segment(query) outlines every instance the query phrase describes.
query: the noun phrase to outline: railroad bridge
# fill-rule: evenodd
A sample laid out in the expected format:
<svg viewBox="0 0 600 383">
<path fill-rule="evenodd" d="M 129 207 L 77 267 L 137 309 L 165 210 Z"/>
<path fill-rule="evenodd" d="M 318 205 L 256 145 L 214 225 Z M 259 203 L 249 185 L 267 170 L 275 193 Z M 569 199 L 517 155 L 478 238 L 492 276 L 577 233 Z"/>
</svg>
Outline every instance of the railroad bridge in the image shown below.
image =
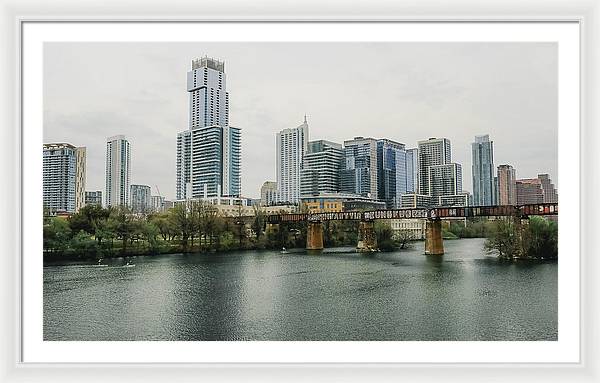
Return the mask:
<svg viewBox="0 0 600 383">
<path fill-rule="evenodd" d="M 278 230 L 279 223 L 294 222 L 307 222 L 307 235 L 306 250 L 323 250 L 323 221 L 348 220 L 360 221 L 357 250 L 367 252 L 377 250 L 377 244 L 373 221 L 381 219 L 385 220 L 392 219 L 426 219 L 425 254 L 440 255 L 444 253 L 442 234 L 442 220 L 450 218 L 491 217 L 513 217 L 520 220 L 535 215 L 558 215 L 558 203 L 546 203 L 515 206 L 510 205 L 494 206 L 460 207 L 444 207 L 425 209 L 397 209 L 366 211 L 357 211 L 297 214 L 280 214 L 267 216 L 267 230 Z"/>
</svg>

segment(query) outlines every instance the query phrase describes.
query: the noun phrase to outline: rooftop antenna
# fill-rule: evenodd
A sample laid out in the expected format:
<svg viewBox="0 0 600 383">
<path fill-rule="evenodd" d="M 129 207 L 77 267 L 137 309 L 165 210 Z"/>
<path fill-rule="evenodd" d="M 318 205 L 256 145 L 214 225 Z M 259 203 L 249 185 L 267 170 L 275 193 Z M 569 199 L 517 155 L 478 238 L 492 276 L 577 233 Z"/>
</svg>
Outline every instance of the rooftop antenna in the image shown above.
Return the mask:
<svg viewBox="0 0 600 383">
<path fill-rule="evenodd" d="M 305 112 L 304 117 L 304 124 L 307 124 L 307 117 Z"/>
</svg>

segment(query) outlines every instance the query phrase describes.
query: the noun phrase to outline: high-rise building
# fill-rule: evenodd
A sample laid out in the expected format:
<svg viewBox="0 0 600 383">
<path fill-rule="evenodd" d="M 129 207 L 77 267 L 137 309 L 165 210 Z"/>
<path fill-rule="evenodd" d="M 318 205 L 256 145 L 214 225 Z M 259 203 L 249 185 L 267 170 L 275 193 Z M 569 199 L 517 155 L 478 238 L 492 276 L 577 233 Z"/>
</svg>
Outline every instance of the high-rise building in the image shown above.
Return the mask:
<svg viewBox="0 0 600 383">
<path fill-rule="evenodd" d="M 496 204 L 496 194 L 494 178 L 495 174 L 493 142 L 489 140 L 489 135 L 485 135 L 475 136 L 475 142 L 471 143 L 472 151 L 472 169 L 473 191 L 473 201 L 475 206 L 490 206 Z"/>
<path fill-rule="evenodd" d="M 428 185 L 429 195 L 433 197 L 436 201 L 441 196 L 457 195 L 462 193 L 462 172 L 461 165 L 456 163 L 449 163 L 447 164 L 430 166 L 428 169 L 429 179 Z"/>
<path fill-rule="evenodd" d="M 261 188 L 261 199 L 260 203 L 264 206 L 269 206 L 274 205 L 277 201 L 277 183 L 273 181 L 265 181 Z"/>
<path fill-rule="evenodd" d="M 352 140 L 344 141 L 344 158 L 341 175 L 341 191 L 345 193 L 357 194 L 374 200 L 378 199 L 377 149 L 377 140 L 370 138 L 356 137 Z"/>
<path fill-rule="evenodd" d="M 283 202 L 296 204 L 299 200 L 300 194 L 300 179 L 301 171 L 309 137 L 308 125 L 305 117 L 303 123 L 295 128 L 285 129 L 277 133 L 276 140 L 276 156 L 277 172 L 278 201 Z"/>
<path fill-rule="evenodd" d="M 306 155 L 304 155 L 303 164 L 301 171 L 301 188 L 300 193 L 302 197 L 307 196 L 315 196 L 325 193 L 336 193 L 340 191 L 340 175 L 344 153 L 341 144 L 323 140 L 314 141 L 308 142 Z"/>
<path fill-rule="evenodd" d="M 102 206 L 103 204 L 102 191 L 86 191 L 85 194 L 85 205 L 95 205 Z"/>
<path fill-rule="evenodd" d="M 551 181 L 548 174 L 539 174 L 537 178 L 527 179 L 520 179 L 516 180 L 517 205 L 544 203 L 554 203 L 558 202 L 558 196 L 557 191 Z"/>
<path fill-rule="evenodd" d="M 387 208 L 397 208 L 401 206 L 401 195 L 407 194 L 407 153 L 404 144 L 387 139 L 379 139 L 377 142 L 377 165 L 378 195 L 379 199 L 386 202 Z"/>
<path fill-rule="evenodd" d="M 106 171 L 105 175 L 106 179 L 106 206 L 128 206 L 129 204 L 131 162 L 131 155 L 130 144 L 123 134 L 107 138 L 106 163 Z"/>
<path fill-rule="evenodd" d="M 419 193 L 425 195 L 431 195 L 429 184 L 430 180 L 429 173 L 429 168 L 433 166 L 449 164 L 451 161 L 451 149 L 450 140 L 443 138 L 430 138 L 427 140 L 419 141 L 418 144 L 419 166 Z"/>
<path fill-rule="evenodd" d="M 470 194 L 465 192 L 461 192 L 463 193 L 459 193 L 452 195 L 447 195 L 439 196 L 437 203 L 437 205 L 442 206 L 448 207 L 455 206 L 470 206 Z"/>
<path fill-rule="evenodd" d="M 430 196 L 432 205 L 444 206 L 448 204 L 456 205 L 457 201 L 465 201 L 465 197 L 462 191 L 462 169 L 460 164 L 451 162 L 451 148 L 450 141 L 445 138 L 429 138 L 429 140 L 418 141 L 419 169 L 419 194 Z"/>
<path fill-rule="evenodd" d="M 151 210 L 157 213 L 160 213 L 165 211 L 165 197 L 161 196 L 151 196 Z"/>
<path fill-rule="evenodd" d="M 216 125 L 221 126 L 229 126 L 229 95 L 226 89 L 226 81 L 225 66 L 224 62 L 211 58 L 206 57 L 192 60 L 191 70 L 187 74 L 187 90 L 189 94 L 189 128 L 192 129 L 199 127 L 203 127 Z"/>
<path fill-rule="evenodd" d="M 151 211 L 151 190 L 150 186 L 144 185 L 132 184 L 131 187 L 130 198 L 131 202 L 130 206 L 133 213 L 147 213 Z"/>
<path fill-rule="evenodd" d="M 416 148 L 406 150 L 406 187 L 407 193 L 419 193 L 419 182 L 418 149 Z"/>
<path fill-rule="evenodd" d="M 517 205 L 516 184 L 516 172 L 514 168 L 510 165 L 504 164 L 506 165 L 499 165 L 497 171 L 498 197 L 498 205 Z"/>
<path fill-rule="evenodd" d="M 215 59 L 205 57 L 192 61 L 192 69 L 187 75 L 187 88 L 189 95 L 189 129 L 179 133 L 177 137 L 176 188 L 176 196 L 178 200 L 193 198 L 209 198 L 227 196 L 239 196 L 241 192 L 241 130 L 229 125 L 229 96 L 226 90 L 226 76 L 224 70 L 224 63 Z"/>
<path fill-rule="evenodd" d="M 54 212 L 60 212 L 73 213 L 83 206 L 84 196 L 79 195 L 80 191 L 85 189 L 85 148 L 79 148 L 67 143 L 52 143 L 43 145 L 43 201 L 44 207 Z"/>
<path fill-rule="evenodd" d="M 76 169 L 75 192 L 75 212 L 79 212 L 77 211 L 85 205 L 85 198 L 86 176 L 86 147 L 77 147 L 75 151 L 76 159 Z"/>
</svg>

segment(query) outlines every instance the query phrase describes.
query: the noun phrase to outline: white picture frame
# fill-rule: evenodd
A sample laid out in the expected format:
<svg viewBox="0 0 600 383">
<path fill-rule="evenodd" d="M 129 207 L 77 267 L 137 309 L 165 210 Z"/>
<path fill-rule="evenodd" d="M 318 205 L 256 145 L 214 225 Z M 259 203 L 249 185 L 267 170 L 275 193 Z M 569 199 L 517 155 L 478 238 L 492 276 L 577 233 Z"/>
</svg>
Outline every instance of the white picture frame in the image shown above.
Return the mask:
<svg viewBox="0 0 600 383">
<path fill-rule="evenodd" d="M 529 1 L 509 6 L 496 2 L 487 5 L 477 14 L 467 10 L 482 9 L 473 1 L 457 1 L 458 9 L 431 2 L 416 4 L 377 4 L 365 2 L 344 10 L 326 11 L 315 2 L 310 12 L 300 13 L 293 7 L 284 9 L 270 1 L 262 3 L 270 12 L 251 11 L 242 3 L 235 4 L 238 11 L 229 12 L 219 4 L 190 5 L 185 17 L 174 16 L 167 3 L 156 4 L 153 16 L 138 16 L 136 4 L 131 2 L 128 10 L 119 9 L 120 14 L 103 17 L 92 15 L 90 6 L 73 4 L 67 9 L 55 11 L 50 4 L 37 4 L 35 11 L 7 1 L 3 11 L 4 20 L 10 20 L 2 28 L 7 49 L 2 74 L 9 86 L 3 89 L 2 115 L 5 119 L 5 142 L 13 143 L 4 152 L 3 169 L 11 188 L 3 200 L 9 220 L 3 220 L 4 254 L 19 254 L 22 247 L 20 205 L 8 202 L 20 200 L 21 122 L 20 108 L 21 92 L 20 74 L 22 55 L 20 44 L 23 23 L 38 21 L 47 22 L 65 20 L 90 22 L 106 20 L 159 21 L 179 22 L 186 21 L 314 21 L 318 20 L 399 22 L 406 21 L 569 21 L 579 22 L 581 30 L 581 178 L 581 241 L 580 245 L 582 294 L 581 358 L 579 363 L 549 365 L 539 364 L 440 364 L 386 365 L 360 364 L 299 365 L 265 364 L 258 365 L 188 364 L 155 365 L 151 364 L 22 364 L 21 334 L 21 266 L 19 256 L 7 257 L 2 273 L 3 289 L 6 293 L 2 301 L 2 338 L 10 340 L 3 350 L 0 376 L 8 381 L 27 379 L 38 381 L 85 381 L 126 380 L 141 376 L 150 381 L 193 379 L 199 377 L 208 380 L 224 378 L 228 379 L 291 380 L 297 378 L 348 378 L 356 381 L 399 378 L 430 381 L 442 379 L 479 381 L 487 377 L 528 380 L 591 381 L 598 377 L 594 349 L 598 339 L 590 325 L 598 313 L 597 303 L 592 297 L 598 286 L 594 272 L 598 270 L 598 261 L 593 259 L 593 232 L 596 228 L 592 218 L 599 210 L 591 204 L 593 187 L 598 186 L 598 154 L 593 149 L 598 142 L 598 133 L 593 130 L 598 117 L 593 107 L 598 90 L 597 57 L 598 29 L 593 20 L 598 17 L 598 6 L 592 0 L 570 5 L 566 1 L 552 13 L 540 14 L 542 4 Z"/>
</svg>

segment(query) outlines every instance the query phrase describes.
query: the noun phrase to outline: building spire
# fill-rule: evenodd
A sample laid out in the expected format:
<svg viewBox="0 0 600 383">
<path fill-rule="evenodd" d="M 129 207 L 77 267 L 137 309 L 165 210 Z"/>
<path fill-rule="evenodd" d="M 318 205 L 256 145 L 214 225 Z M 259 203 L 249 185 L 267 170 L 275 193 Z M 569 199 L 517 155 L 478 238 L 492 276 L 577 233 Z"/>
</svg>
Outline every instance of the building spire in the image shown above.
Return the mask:
<svg viewBox="0 0 600 383">
<path fill-rule="evenodd" d="M 305 112 L 304 117 L 304 124 L 307 124 L 307 117 Z"/>
</svg>

